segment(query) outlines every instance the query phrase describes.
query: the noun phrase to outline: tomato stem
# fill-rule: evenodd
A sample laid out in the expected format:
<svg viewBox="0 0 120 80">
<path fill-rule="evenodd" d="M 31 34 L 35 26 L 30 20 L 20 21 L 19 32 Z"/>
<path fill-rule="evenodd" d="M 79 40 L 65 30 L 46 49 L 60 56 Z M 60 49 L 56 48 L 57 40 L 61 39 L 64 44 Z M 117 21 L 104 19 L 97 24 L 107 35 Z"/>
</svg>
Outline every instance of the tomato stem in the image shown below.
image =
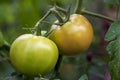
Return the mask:
<svg viewBox="0 0 120 80">
<path fill-rule="evenodd" d="M 84 14 L 95 17 L 99 18 L 112 22 L 116 21 L 115 20 L 109 17 L 96 13 L 92 12 L 82 9 L 81 13 Z"/>
<path fill-rule="evenodd" d="M 41 35 L 41 27 L 39 28 L 39 26 L 42 21 L 45 20 L 51 14 L 51 10 L 48 11 L 37 23 L 35 24 L 34 31 L 33 31 L 33 34 L 37 35 L 38 34 L 38 30 L 40 30 L 40 35 Z M 39 29 L 38 29 L 39 28 Z"/>
<path fill-rule="evenodd" d="M 50 10 L 53 12 L 60 23 L 63 23 L 63 20 L 61 15 L 57 9 L 55 8 L 57 7 L 55 7 Z"/>
<path fill-rule="evenodd" d="M 36 23 L 32 32 L 33 32 L 33 34 L 37 35 L 41 35 L 41 31 L 41 27 L 39 27 L 40 23 L 44 20 L 52 13 L 54 14 L 59 21 L 59 23 L 64 23 L 64 22 L 61 15 L 59 11 L 62 11 L 64 14 L 67 13 L 65 10 L 55 5 L 53 6 L 55 7 L 50 8 L 46 14 Z M 39 31 L 40 33 L 38 33 Z"/>
<path fill-rule="evenodd" d="M 55 6 L 57 10 L 65 14 L 66 16 L 67 12 L 64 8 L 62 8 L 60 7 L 56 5 L 57 6 Z"/>
<path fill-rule="evenodd" d="M 74 12 L 79 14 L 80 13 L 81 13 L 82 6 L 83 0 L 77 0 L 76 2 L 75 11 Z"/>
</svg>

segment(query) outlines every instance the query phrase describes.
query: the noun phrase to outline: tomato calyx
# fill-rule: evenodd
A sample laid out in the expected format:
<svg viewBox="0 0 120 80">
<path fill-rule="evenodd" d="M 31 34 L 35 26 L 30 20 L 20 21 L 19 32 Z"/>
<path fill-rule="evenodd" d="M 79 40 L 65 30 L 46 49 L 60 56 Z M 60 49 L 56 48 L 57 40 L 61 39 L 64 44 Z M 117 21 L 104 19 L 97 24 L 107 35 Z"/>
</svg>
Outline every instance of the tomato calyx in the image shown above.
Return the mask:
<svg viewBox="0 0 120 80">
<path fill-rule="evenodd" d="M 63 9 L 57 6 L 54 7 L 56 7 L 55 11 L 57 11 L 62 14 L 64 14 L 64 16 L 62 16 L 59 14 L 54 13 L 56 14 L 56 18 L 57 18 L 59 22 L 53 24 L 61 26 L 67 22 L 69 21 L 70 15 L 70 8 L 71 8 L 70 6 L 66 12 L 64 9 Z"/>
</svg>

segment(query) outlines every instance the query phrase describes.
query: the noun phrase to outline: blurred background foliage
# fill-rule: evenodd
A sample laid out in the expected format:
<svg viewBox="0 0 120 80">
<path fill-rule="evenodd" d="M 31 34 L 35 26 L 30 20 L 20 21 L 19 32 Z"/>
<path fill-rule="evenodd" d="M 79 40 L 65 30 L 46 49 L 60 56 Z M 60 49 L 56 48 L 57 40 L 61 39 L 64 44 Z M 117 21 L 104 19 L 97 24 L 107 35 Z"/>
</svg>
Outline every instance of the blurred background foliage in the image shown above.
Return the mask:
<svg viewBox="0 0 120 80">
<path fill-rule="evenodd" d="M 88 65 L 89 67 L 89 71 L 88 71 L 90 79 L 91 80 L 108 80 L 106 79 L 105 79 L 107 74 L 109 77 L 109 72 L 107 64 L 107 53 L 105 49 L 107 42 L 104 41 L 104 36 L 110 24 L 109 22 L 96 18 L 95 18 L 85 15 L 89 20 L 93 26 L 94 30 L 94 34 L 95 34 L 93 42 L 91 46 L 88 51 L 84 52 L 87 54 L 78 55 L 77 57 L 67 57 L 65 56 L 62 64 L 60 69 L 62 78 L 64 80 L 78 80 L 82 74 L 83 75 L 88 69 Z M 1 0 L 0 3 L 0 30 L 2 33 L 4 38 L 11 44 L 14 39 L 20 35 L 26 33 L 31 33 L 31 31 L 24 28 L 33 28 L 36 23 L 47 11 L 53 4 L 52 0 Z M 114 18 L 114 10 L 115 10 L 114 6 L 108 5 L 103 2 L 108 0 L 83 0 L 83 8 L 87 9 L 87 10 L 95 12 Z M 14 70 L 10 64 L 6 61 L 3 61 L 0 55 L 0 80 L 4 80 L 7 79 Z M 77 0 L 56 0 L 57 4 L 58 5 L 66 9 L 68 9 L 69 6 L 73 6 L 71 8 L 71 14 L 73 13 L 75 6 L 75 1 Z M 52 23 L 50 24 L 43 24 L 39 25 L 43 27 L 41 28 L 47 30 L 49 29 L 51 24 L 55 21 L 56 18 L 52 15 L 46 19 Z M 0 53 L 10 53 L 5 51 L 4 52 L 0 50 Z M 9 78 L 8 80 L 14 80 Z M 91 63 L 91 59 L 92 57 L 92 61 Z M 14 79 L 17 80 L 19 79 Z"/>
</svg>

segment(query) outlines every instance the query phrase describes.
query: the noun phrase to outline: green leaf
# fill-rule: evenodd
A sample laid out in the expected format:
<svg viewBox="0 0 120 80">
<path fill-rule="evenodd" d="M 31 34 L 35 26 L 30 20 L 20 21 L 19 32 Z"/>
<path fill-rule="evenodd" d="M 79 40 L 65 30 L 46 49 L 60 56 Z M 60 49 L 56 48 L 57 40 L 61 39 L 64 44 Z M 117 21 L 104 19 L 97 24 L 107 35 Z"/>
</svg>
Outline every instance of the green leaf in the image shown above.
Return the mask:
<svg viewBox="0 0 120 80">
<path fill-rule="evenodd" d="M 82 76 L 81 76 L 79 80 L 88 80 L 88 76 L 85 74 Z"/>
<path fill-rule="evenodd" d="M 115 41 L 113 41 L 109 43 L 107 47 L 108 54 L 109 54 L 111 60 L 114 56 L 114 54 L 116 51 L 117 50 L 112 48 L 115 47 Z"/>
<path fill-rule="evenodd" d="M 112 40 L 118 37 L 116 36 L 119 36 L 120 32 L 120 21 L 115 21 L 115 22 L 111 24 L 110 29 L 109 27 L 108 31 L 105 36 L 105 40 L 108 41 Z"/>
<path fill-rule="evenodd" d="M 105 0 L 103 1 L 109 4 L 116 5 L 120 5 L 120 0 Z"/>
<path fill-rule="evenodd" d="M 120 72 L 120 21 L 115 21 L 110 27 L 107 33 L 106 32 L 105 40 L 108 41 L 112 41 L 108 44 L 107 49 L 107 50 L 110 56 L 109 66 L 110 68 L 111 76 L 112 80 L 120 80 L 120 76 L 119 78 Z"/>
<path fill-rule="evenodd" d="M 119 78 L 120 72 L 120 36 L 116 38 L 117 39 L 109 43 L 108 47 L 107 45 L 107 50 L 111 57 L 111 60 L 109 62 L 110 69 L 112 80 L 120 80 L 120 76 Z"/>
</svg>

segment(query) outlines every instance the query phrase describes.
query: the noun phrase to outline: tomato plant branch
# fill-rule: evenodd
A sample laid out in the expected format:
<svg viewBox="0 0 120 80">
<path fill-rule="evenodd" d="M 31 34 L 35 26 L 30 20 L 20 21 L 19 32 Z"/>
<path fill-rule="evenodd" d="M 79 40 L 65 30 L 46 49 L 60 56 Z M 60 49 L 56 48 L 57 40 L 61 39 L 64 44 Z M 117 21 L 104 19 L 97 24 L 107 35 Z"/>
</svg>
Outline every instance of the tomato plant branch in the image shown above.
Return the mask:
<svg viewBox="0 0 120 80">
<path fill-rule="evenodd" d="M 57 10 L 63 12 L 61 13 L 67 14 L 67 11 L 64 9 L 56 5 L 57 6 L 55 6 Z"/>
<path fill-rule="evenodd" d="M 83 14 L 84 14 L 95 17 L 99 18 L 112 22 L 116 21 L 115 20 L 109 17 L 96 13 L 88 11 L 83 9 L 81 12 Z"/>
<path fill-rule="evenodd" d="M 67 16 L 65 21 L 63 20 L 61 14 L 60 15 L 59 11 L 65 13 L 63 14 L 67 14 L 67 11 L 66 10 L 62 8 L 57 6 L 56 4 L 54 7 L 50 9 L 53 14 L 55 15 L 59 22 L 60 23 L 54 23 L 54 25 L 60 25 L 58 26 L 63 25 L 67 20 L 68 22 L 68 16 Z M 50 30 L 43 36 L 47 37 L 56 29 L 52 29 L 54 30 Z M 50 24 L 52 23 L 46 22 Z M 46 21 L 41 21 L 44 22 Z"/>
<path fill-rule="evenodd" d="M 48 11 L 35 25 L 33 33 L 36 35 L 38 34 L 38 28 L 41 22 L 41 21 L 45 20 L 51 14 L 51 10 Z M 41 31 L 40 32 L 41 32 Z M 41 33 L 40 34 L 41 34 Z"/>
<path fill-rule="evenodd" d="M 42 20 L 44 20 L 52 13 L 55 15 L 59 22 L 59 23 L 63 23 L 64 22 L 61 15 L 59 11 L 63 12 L 65 15 L 67 13 L 64 9 L 59 7 L 56 5 L 53 6 L 53 7 L 49 9 L 47 13 L 36 23 L 33 29 L 33 34 L 38 35 L 39 33 L 37 32 L 42 32 L 41 31 L 41 27 L 39 27 L 40 23 L 44 21 Z M 40 34 L 41 36 L 41 33 Z M 39 31 L 39 30 L 40 30 L 40 31 Z"/>
<path fill-rule="evenodd" d="M 59 22 L 59 23 L 63 23 L 63 20 L 61 15 L 58 10 L 54 7 L 54 8 L 50 10 L 55 14 L 55 15 Z"/>
<path fill-rule="evenodd" d="M 76 2 L 75 11 L 74 12 L 79 14 L 80 12 L 81 14 L 82 4 L 83 0 L 77 0 Z"/>
</svg>

